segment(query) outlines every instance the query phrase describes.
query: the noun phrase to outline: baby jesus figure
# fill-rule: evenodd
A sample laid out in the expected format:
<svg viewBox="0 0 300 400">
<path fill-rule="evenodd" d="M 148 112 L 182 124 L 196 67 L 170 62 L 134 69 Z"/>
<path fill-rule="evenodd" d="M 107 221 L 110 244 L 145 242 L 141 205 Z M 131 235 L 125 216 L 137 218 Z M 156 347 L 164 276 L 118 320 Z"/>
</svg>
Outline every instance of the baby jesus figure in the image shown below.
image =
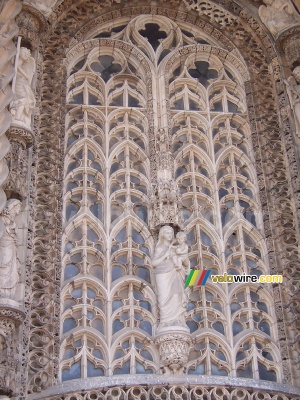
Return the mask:
<svg viewBox="0 0 300 400">
<path fill-rule="evenodd" d="M 188 246 L 186 243 L 186 233 L 181 231 L 177 233 L 176 237 L 178 245 L 172 245 L 171 248 L 173 251 L 172 259 L 175 266 L 176 270 L 180 270 L 187 274 L 189 273 L 190 265 L 188 257 Z"/>
</svg>

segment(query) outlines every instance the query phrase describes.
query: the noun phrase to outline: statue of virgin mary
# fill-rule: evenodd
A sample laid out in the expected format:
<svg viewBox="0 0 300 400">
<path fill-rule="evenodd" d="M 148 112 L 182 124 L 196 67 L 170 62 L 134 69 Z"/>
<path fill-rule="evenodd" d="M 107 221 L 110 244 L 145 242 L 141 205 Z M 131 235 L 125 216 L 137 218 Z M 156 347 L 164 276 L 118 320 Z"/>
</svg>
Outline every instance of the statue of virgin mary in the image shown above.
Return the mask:
<svg viewBox="0 0 300 400">
<path fill-rule="evenodd" d="M 176 255 L 174 243 L 174 229 L 170 226 L 163 226 L 159 232 L 159 239 L 155 249 L 154 255 L 152 259 L 152 266 L 154 270 L 160 319 L 158 329 L 158 333 L 169 330 L 181 330 L 188 332 L 189 330 L 185 322 L 185 315 L 187 304 L 187 297 L 185 291 L 184 283 L 185 273 L 183 269 L 178 267 L 179 263 L 176 263 Z"/>
</svg>

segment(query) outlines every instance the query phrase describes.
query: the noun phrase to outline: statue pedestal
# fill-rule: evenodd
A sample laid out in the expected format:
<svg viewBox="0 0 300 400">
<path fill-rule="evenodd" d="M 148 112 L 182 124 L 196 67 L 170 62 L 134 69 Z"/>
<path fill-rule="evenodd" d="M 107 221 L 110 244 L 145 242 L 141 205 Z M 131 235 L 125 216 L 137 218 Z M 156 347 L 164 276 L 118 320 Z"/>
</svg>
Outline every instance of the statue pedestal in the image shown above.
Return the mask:
<svg viewBox="0 0 300 400">
<path fill-rule="evenodd" d="M 192 341 L 191 339 L 191 335 L 185 331 L 185 329 L 181 327 L 181 330 L 177 329 L 180 327 L 174 327 L 175 329 L 169 327 L 168 331 L 160 333 L 155 339 L 155 343 L 159 349 L 160 358 L 165 370 L 165 373 L 175 375 L 184 373 L 184 369 L 187 363 Z"/>
</svg>

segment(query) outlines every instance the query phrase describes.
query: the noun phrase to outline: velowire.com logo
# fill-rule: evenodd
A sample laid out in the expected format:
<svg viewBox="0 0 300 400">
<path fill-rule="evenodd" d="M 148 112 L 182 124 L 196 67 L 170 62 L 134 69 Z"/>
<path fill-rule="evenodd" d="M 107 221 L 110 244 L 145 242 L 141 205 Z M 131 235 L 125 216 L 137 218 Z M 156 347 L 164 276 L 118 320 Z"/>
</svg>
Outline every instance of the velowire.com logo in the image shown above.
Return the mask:
<svg viewBox="0 0 300 400">
<path fill-rule="evenodd" d="M 196 270 L 191 270 L 185 282 L 185 286 L 204 286 L 207 282 L 208 279 L 211 275 L 211 279 L 212 283 L 282 283 L 283 279 L 282 275 L 259 275 L 261 276 L 244 274 L 240 275 L 232 275 L 225 273 L 221 275 L 212 275 L 211 274 L 212 270 L 202 270 L 204 271 Z"/>
</svg>

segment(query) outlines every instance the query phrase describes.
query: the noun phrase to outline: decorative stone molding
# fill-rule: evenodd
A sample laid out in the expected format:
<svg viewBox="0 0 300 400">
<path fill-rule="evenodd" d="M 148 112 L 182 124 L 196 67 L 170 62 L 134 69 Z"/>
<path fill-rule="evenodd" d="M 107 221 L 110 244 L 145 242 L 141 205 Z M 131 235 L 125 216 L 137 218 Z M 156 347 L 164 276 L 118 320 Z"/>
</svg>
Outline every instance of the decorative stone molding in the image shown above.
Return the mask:
<svg viewBox="0 0 300 400">
<path fill-rule="evenodd" d="M 260 386 L 255 381 L 243 378 L 237 379 L 207 376 L 190 376 L 188 385 L 182 382 L 182 375 L 171 375 L 167 376 L 168 382 L 166 385 L 166 376 L 162 375 L 124 376 L 94 379 L 92 378 L 70 382 L 47 389 L 44 393 L 28 396 L 28 400 L 87 400 L 91 399 L 98 400 L 141 400 L 181 399 L 190 400 L 221 400 L 225 399 L 230 400 L 259 400 L 263 399 L 272 400 L 298 400 L 300 393 L 299 389 L 285 385 L 281 385 L 274 383 L 259 382 Z M 89 388 L 84 390 L 82 388 L 87 386 L 88 384 Z"/>
<path fill-rule="evenodd" d="M 165 373 L 170 374 L 180 374 L 184 373 L 185 369 L 188 359 L 188 357 L 192 342 L 189 334 L 181 332 L 176 333 L 173 331 L 156 336 L 155 343 L 159 348 L 159 351 L 161 359 L 161 362 L 165 369 Z"/>
</svg>

